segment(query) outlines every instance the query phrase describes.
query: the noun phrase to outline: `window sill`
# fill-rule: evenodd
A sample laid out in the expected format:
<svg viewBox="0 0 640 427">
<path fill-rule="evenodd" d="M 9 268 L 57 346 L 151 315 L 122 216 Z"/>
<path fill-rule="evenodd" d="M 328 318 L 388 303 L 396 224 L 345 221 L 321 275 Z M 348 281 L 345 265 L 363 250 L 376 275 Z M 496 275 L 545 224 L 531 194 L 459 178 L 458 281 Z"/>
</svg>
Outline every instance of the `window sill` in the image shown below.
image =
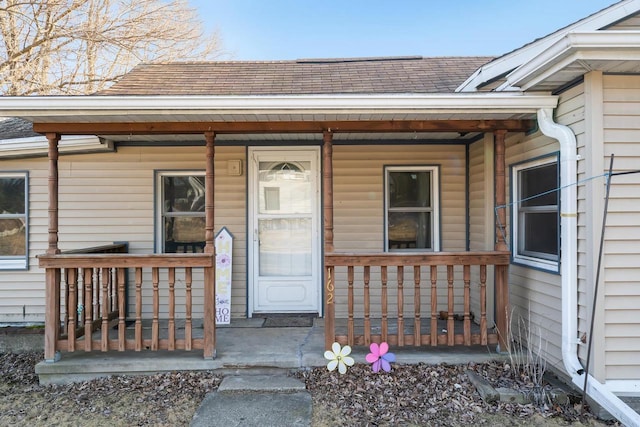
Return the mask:
<svg viewBox="0 0 640 427">
<path fill-rule="evenodd" d="M 20 270 L 25 271 L 23 270 L 28 270 L 28 266 L 26 262 L 26 260 L 0 260 L 0 271 Z"/>
<path fill-rule="evenodd" d="M 536 258 L 527 257 L 519 256 L 512 256 L 511 263 L 519 266 L 533 269 L 549 273 L 556 274 L 560 274 L 560 263 L 556 261 L 552 261 Z"/>
</svg>

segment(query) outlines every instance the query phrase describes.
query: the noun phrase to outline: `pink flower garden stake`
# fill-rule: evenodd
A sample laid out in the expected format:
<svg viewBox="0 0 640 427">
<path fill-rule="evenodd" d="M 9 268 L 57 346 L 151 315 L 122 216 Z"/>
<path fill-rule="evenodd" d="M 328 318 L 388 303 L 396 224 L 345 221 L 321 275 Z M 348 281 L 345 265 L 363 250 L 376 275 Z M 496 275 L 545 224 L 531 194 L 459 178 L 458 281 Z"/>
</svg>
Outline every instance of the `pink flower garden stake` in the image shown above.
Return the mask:
<svg viewBox="0 0 640 427">
<path fill-rule="evenodd" d="M 370 346 L 371 353 L 367 354 L 366 359 L 367 362 L 372 364 L 372 369 L 374 373 L 379 372 L 381 368 L 386 372 L 391 372 L 391 367 L 390 363 L 397 361 L 394 353 L 388 353 L 389 347 L 386 342 L 383 342 L 379 345 L 373 342 Z"/>
</svg>

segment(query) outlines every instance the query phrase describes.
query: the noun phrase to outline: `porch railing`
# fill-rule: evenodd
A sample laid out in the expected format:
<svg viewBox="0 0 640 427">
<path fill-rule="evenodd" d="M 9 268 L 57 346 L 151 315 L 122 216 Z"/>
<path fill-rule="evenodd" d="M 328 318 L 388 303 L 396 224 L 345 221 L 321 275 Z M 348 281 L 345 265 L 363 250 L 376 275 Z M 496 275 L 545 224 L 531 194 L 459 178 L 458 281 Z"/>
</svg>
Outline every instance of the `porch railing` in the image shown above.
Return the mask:
<svg viewBox="0 0 640 427">
<path fill-rule="evenodd" d="M 325 345 L 328 349 L 333 342 L 352 345 L 368 345 L 373 342 L 385 342 L 397 346 L 439 346 L 500 344 L 504 348 L 504 337 L 508 336 L 507 312 L 508 302 L 507 273 L 510 252 L 443 252 L 427 254 L 388 253 L 382 254 L 325 254 Z M 487 307 L 487 271 L 492 267 L 496 282 L 495 328 L 489 331 Z"/>
<path fill-rule="evenodd" d="M 108 246 L 59 254 L 39 255 L 39 265 L 46 270 L 45 359 L 49 361 L 55 360 L 56 352 L 128 350 L 203 350 L 204 356 L 208 358 L 215 356 L 214 275 L 214 258 L 212 254 L 139 254 L 117 253 L 124 249 Z M 203 337 L 193 337 L 193 269 L 202 269 L 204 276 L 204 292 Z M 130 317 L 133 326 L 133 334 L 127 327 L 127 270 L 133 270 L 135 280 L 135 312 Z M 162 307 L 167 307 L 167 337 L 160 337 L 160 296 L 164 299 Z M 185 301 L 180 310 L 182 317 L 178 319 L 176 315 L 176 283 L 180 284 L 180 301 Z M 143 292 L 151 299 L 151 312 L 143 318 Z M 150 322 L 151 336 L 143 336 L 143 320 Z M 179 337 L 176 333 L 178 321 L 185 331 Z M 99 336 L 93 333 L 99 329 Z"/>
</svg>

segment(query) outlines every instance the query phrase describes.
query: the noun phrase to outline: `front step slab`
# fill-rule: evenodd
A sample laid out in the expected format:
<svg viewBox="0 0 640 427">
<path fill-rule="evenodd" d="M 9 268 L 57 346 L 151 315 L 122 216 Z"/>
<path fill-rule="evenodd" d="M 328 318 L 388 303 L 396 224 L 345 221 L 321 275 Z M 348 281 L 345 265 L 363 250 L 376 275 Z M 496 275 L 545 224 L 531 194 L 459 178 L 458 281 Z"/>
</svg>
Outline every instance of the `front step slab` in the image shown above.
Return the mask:
<svg viewBox="0 0 640 427">
<path fill-rule="evenodd" d="M 294 378 L 283 375 L 235 375 L 223 377 L 224 378 L 218 389 L 218 393 L 241 392 L 272 392 L 283 393 L 302 392 L 306 390 L 304 383 Z"/>
<path fill-rule="evenodd" d="M 213 392 L 207 395 L 196 412 L 190 424 L 191 427 L 235 426 L 252 427 L 307 427 L 311 426 L 312 406 L 312 396 L 307 392 L 280 393 L 268 392 Z"/>
</svg>

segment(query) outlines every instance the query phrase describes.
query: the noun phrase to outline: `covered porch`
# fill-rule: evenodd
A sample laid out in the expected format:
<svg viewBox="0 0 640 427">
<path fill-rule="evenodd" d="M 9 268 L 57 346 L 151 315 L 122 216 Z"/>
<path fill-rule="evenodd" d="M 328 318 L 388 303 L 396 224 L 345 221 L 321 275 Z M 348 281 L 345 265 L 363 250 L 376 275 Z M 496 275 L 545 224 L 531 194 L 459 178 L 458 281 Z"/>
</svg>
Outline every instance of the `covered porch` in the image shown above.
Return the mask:
<svg viewBox="0 0 640 427">
<path fill-rule="evenodd" d="M 471 133 L 478 138 L 493 136 L 493 151 L 495 207 L 506 205 L 504 148 L 507 133 L 527 131 L 534 125 L 530 119 L 439 120 L 398 120 L 269 122 L 163 122 L 145 123 L 102 121 L 87 123 L 36 122 L 33 129 L 47 135 L 49 143 L 49 233 L 47 253 L 39 257 L 40 267 L 46 269 L 46 304 L 45 359 L 50 362 L 56 361 L 61 353 L 176 351 L 196 352 L 206 359 L 215 358 L 219 349 L 215 316 L 214 183 L 215 140 L 226 135 L 322 135 L 323 311 L 324 348 L 329 348 L 334 341 L 355 346 L 366 346 L 372 342 L 386 341 L 396 347 L 467 347 L 499 344 L 503 349 L 508 335 L 507 315 L 509 306 L 507 237 L 503 226 L 506 222 L 506 209 L 496 209 L 494 250 L 490 251 L 346 253 L 337 252 L 334 247 L 333 149 L 335 136 L 377 135 L 382 139 L 420 134 L 433 136 L 429 143 L 450 144 L 452 135 L 462 138 Z M 88 133 L 116 139 L 139 135 L 149 138 L 175 138 L 180 135 L 204 139 L 206 162 L 205 187 L 205 244 L 203 253 L 173 254 L 130 254 L 120 245 L 61 252 L 58 243 L 59 186 L 58 171 L 58 143 L 61 135 Z M 192 313 L 195 287 L 203 290 L 204 312 L 201 318 L 195 318 Z M 142 298 L 152 298 L 152 316 L 142 314 Z M 495 298 L 494 313 L 487 313 L 489 292 L 493 287 Z"/>
</svg>

